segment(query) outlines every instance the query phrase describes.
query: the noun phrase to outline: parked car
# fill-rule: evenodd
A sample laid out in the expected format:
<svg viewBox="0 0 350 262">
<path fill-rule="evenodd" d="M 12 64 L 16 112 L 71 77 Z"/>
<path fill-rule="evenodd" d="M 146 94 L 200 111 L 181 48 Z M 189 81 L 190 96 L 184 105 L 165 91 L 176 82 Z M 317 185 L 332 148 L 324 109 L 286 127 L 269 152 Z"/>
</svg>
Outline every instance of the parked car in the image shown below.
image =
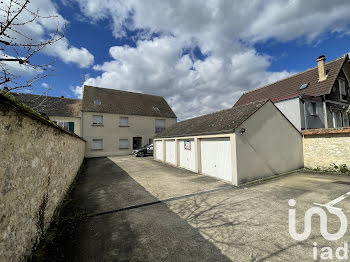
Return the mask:
<svg viewBox="0 0 350 262">
<path fill-rule="evenodd" d="M 153 157 L 153 144 L 149 144 L 151 145 L 146 145 L 146 146 L 136 150 L 133 150 L 134 155 L 138 157 L 142 157 L 148 155 L 152 155 Z"/>
</svg>

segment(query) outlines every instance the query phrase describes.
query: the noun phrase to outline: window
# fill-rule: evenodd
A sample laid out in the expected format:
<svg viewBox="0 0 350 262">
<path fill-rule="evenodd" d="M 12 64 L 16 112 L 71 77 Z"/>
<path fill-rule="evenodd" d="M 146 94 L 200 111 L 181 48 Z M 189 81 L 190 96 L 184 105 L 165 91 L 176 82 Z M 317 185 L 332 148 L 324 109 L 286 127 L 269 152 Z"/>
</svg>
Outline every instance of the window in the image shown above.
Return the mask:
<svg viewBox="0 0 350 262">
<path fill-rule="evenodd" d="M 159 107 L 157 106 L 153 106 L 153 110 L 155 111 L 159 111 Z"/>
<path fill-rule="evenodd" d="M 129 146 L 128 139 L 119 139 L 119 149 L 129 149 Z"/>
<path fill-rule="evenodd" d="M 302 84 L 299 89 L 302 90 L 308 87 L 309 83 L 309 82 Z"/>
<path fill-rule="evenodd" d="M 103 150 L 103 139 L 93 139 L 92 142 L 92 150 Z"/>
<path fill-rule="evenodd" d="M 339 85 L 340 99 L 344 99 L 346 96 L 345 80 L 343 79 L 338 79 Z"/>
<path fill-rule="evenodd" d="M 317 115 L 317 104 L 315 102 L 311 102 L 312 108 L 312 113 L 310 114 L 314 115 Z"/>
<path fill-rule="evenodd" d="M 94 104 L 97 105 L 101 105 L 101 101 L 99 100 L 94 100 Z"/>
<path fill-rule="evenodd" d="M 58 121 L 57 124 L 58 125 L 63 128 L 67 130 L 69 129 L 69 122 L 64 122 Z"/>
<path fill-rule="evenodd" d="M 54 121 L 55 123 L 63 128 L 68 131 L 73 132 L 74 132 L 74 122 L 70 122 L 58 121 Z"/>
<path fill-rule="evenodd" d="M 342 113 L 339 111 L 333 111 L 333 123 L 335 128 L 337 127 L 341 127 L 343 126 L 342 119 Z"/>
<path fill-rule="evenodd" d="M 103 125 L 103 115 L 93 115 L 93 121 L 92 125 Z"/>
<path fill-rule="evenodd" d="M 120 121 L 119 126 L 124 127 L 128 127 L 129 126 L 128 123 L 128 117 L 120 117 Z"/>
<path fill-rule="evenodd" d="M 155 133 L 158 133 L 164 130 L 165 128 L 165 119 L 156 119 L 155 126 Z"/>
</svg>

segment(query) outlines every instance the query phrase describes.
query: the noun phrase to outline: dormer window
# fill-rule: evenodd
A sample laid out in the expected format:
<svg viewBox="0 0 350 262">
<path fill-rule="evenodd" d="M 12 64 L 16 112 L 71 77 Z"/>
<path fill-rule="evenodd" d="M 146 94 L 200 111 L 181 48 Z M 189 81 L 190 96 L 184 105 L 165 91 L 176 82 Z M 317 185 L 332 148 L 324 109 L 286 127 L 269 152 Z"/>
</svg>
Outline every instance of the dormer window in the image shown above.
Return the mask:
<svg viewBox="0 0 350 262">
<path fill-rule="evenodd" d="M 97 105 L 101 105 L 101 101 L 99 100 L 94 100 L 94 104 Z"/>
</svg>

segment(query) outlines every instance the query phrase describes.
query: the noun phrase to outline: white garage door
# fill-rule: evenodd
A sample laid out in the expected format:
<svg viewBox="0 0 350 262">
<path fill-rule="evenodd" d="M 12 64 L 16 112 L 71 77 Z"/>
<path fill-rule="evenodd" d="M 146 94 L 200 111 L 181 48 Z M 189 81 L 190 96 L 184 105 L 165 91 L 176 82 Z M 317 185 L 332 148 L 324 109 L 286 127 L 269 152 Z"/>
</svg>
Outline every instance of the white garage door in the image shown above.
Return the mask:
<svg viewBox="0 0 350 262">
<path fill-rule="evenodd" d="M 180 167 L 182 167 L 188 169 L 192 171 L 195 171 L 195 155 L 194 140 L 179 140 L 179 163 Z"/>
<path fill-rule="evenodd" d="M 232 174 L 231 157 L 231 153 L 230 138 L 217 138 L 213 139 L 200 139 L 201 153 L 201 167 L 202 173 L 222 179 L 227 181 L 232 182 Z"/>
<path fill-rule="evenodd" d="M 162 161 L 164 160 L 163 157 L 163 141 L 155 141 L 155 145 L 156 153 L 155 158 Z"/>
<path fill-rule="evenodd" d="M 165 161 L 174 165 L 176 165 L 175 152 L 175 140 L 166 140 L 166 157 Z"/>
</svg>

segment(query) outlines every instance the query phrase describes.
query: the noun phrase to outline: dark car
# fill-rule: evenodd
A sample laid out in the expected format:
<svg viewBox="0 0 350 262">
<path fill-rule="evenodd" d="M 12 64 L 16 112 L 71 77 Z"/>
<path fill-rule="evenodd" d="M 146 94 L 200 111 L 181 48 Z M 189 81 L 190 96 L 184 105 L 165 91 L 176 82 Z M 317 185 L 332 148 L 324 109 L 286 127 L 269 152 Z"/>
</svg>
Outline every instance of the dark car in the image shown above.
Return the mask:
<svg viewBox="0 0 350 262">
<path fill-rule="evenodd" d="M 149 144 L 151 145 L 148 145 L 139 149 L 133 151 L 133 154 L 138 157 L 142 157 L 148 155 L 153 155 L 153 144 Z"/>
</svg>

